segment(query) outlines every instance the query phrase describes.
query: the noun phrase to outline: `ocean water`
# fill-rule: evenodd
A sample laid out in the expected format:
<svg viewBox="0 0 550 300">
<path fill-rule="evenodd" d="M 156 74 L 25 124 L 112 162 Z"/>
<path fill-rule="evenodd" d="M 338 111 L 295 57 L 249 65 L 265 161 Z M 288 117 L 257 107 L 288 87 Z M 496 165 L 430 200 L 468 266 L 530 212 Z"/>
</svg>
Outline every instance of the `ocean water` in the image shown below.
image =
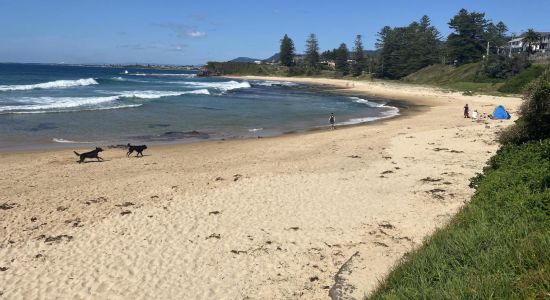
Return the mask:
<svg viewBox="0 0 550 300">
<path fill-rule="evenodd" d="M 217 77 L 201 78 L 192 71 L 158 70 L 131 68 L 126 69 L 101 67 L 24 64 L 0 64 L 0 149 L 50 146 L 58 144 L 87 144 L 102 145 L 134 143 L 162 143 L 195 141 L 207 139 L 242 138 L 273 135 L 326 127 L 330 113 L 335 112 L 337 124 L 343 125 L 361 123 L 398 115 L 398 109 L 387 104 L 383 100 L 338 95 L 308 86 L 294 83 L 257 80 L 237 80 Z"/>
</svg>

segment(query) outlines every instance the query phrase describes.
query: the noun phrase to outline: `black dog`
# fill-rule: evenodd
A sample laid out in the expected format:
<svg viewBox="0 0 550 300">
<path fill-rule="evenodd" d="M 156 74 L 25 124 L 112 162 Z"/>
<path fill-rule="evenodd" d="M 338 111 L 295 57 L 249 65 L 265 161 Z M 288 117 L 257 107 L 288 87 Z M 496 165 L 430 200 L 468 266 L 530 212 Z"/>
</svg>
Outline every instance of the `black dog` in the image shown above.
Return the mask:
<svg viewBox="0 0 550 300">
<path fill-rule="evenodd" d="M 76 155 L 80 157 L 80 160 L 77 162 L 82 163 L 87 158 L 96 158 L 98 161 L 103 160 L 102 158 L 98 156 L 99 152 L 105 151 L 102 148 L 96 147 L 96 149 L 89 152 L 87 152 L 80 154 L 75 151 L 73 151 Z"/>
<path fill-rule="evenodd" d="M 135 150 L 136 152 L 136 157 L 137 157 L 141 154 L 142 157 L 143 155 L 142 151 L 143 152 L 148 147 L 145 145 L 132 145 L 129 143 L 127 144 L 128 148 L 127 157 L 129 157 Z"/>
</svg>

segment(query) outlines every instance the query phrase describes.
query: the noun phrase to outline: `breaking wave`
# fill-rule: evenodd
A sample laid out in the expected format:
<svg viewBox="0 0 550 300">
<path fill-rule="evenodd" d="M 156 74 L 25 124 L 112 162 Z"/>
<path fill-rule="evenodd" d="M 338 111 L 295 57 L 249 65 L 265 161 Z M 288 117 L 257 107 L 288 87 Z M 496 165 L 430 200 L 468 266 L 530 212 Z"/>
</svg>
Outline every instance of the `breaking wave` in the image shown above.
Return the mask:
<svg viewBox="0 0 550 300">
<path fill-rule="evenodd" d="M 187 85 L 199 87 L 206 88 L 216 89 L 221 91 L 224 92 L 231 90 L 238 89 L 251 88 L 251 84 L 249 82 L 245 81 L 241 82 L 233 81 L 228 81 L 226 82 L 182 82 L 182 84 Z"/>
<path fill-rule="evenodd" d="M 127 74 L 123 73 L 124 75 L 133 76 L 145 76 L 164 77 L 177 77 L 192 78 L 196 77 L 196 74 L 184 73 L 131 73 Z"/>
<path fill-rule="evenodd" d="M 394 117 L 399 115 L 399 109 L 395 107 L 391 106 L 383 106 L 386 110 L 382 112 L 379 116 L 374 117 L 354 118 L 348 120 L 343 122 L 338 123 L 335 125 L 350 125 L 364 123 Z"/>
<path fill-rule="evenodd" d="M 48 82 L 35 84 L 23 85 L 0 85 L 0 91 L 18 91 L 38 89 L 46 89 L 65 88 L 81 86 L 95 85 L 99 83 L 95 79 L 91 78 L 86 79 L 70 80 L 59 80 Z"/>
<path fill-rule="evenodd" d="M 120 96 L 109 96 L 105 97 L 46 97 L 28 98 L 24 98 L 28 104 L 22 105 L 0 106 L 0 112 L 19 111 L 21 114 L 21 111 L 36 110 L 42 110 L 66 108 L 72 108 L 82 106 L 89 106 L 96 105 L 117 100 Z"/>
<path fill-rule="evenodd" d="M 151 99 L 158 99 L 163 97 L 178 96 L 189 94 L 205 95 L 209 95 L 211 93 L 206 89 L 198 89 L 200 90 L 186 91 L 179 91 L 181 92 L 173 91 L 126 91 L 120 93 L 120 97 L 130 98 Z"/>
<path fill-rule="evenodd" d="M 298 84 L 293 82 L 285 81 L 277 81 L 267 80 L 265 81 L 254 81 L 253 80 L 252 85 L 261 86 L 296 86 L 300 84 Z"/>
<path fill-rule="evenodd" d="M 53 138 L 52 141 L 58 143 L 63 143 L 80 144 L 89 144 L 94 142 L 77 141 L 73 141 L 60 138 Z"/>
<path fill-rule="evenodd" d="M 350 99 L 354 102 L 357 103 L 364 104 L 370 107 L 385 107 L 385 103 L 380 103 L 371 101 L 357 97 L 347 97 Z"/>
<path fill-rule="evenodd" d="M 10 113 L 15 114 L 36 113 L 67 112 L 114 109 L 138 107 L 143 104 L 136 103 L 120 103 L 116 101 L 124 98 L 149 100 L 150 99 L 158 99 L 163 97 L 178 96 L 187 94 L 208 95 L 209 91 L 206 89 L 201 89 L 197 90 L 179 92 L 171 91 L 126 91 L 114 96 L 92 97 L 30 97 L 22 98 L 18 101 L 28 104 L 20 105 L 14 105 L 0 106 L 0 113 Z M 80 108 L 76 109 L 71 110 L 71 108 Z"/>
</svg>

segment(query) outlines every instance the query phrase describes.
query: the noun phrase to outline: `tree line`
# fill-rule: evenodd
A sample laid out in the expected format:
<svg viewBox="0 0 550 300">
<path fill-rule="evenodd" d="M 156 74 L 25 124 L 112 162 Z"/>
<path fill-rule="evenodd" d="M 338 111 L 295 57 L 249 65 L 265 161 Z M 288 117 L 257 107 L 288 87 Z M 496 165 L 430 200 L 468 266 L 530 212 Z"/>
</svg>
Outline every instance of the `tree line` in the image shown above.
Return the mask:
<svg viewBox="0 0 550 300">
<path fill-rule="evenodd" d="M 310 34 L 306 41 L 306 48 L 303 59 L 296 59 L 295 47 L 292 39 L 285 34 L 280 45 L 280 64 L 289 67 L 289 74 L 300 72 L 309 74 L 318 72 L 328 67 L 320 61 L 329 61 L 334 62 L 334 70 L 341 75 L 358 76 L 365 73 L 370 73 L 376 77 L 398 79 L 417 71 L 429 65 L 438 63 L 458 65 L 492 59 L 487 66 L 487 74 L 498 74 L 497 77 L 506 74 L 515 74 L 517 70 L 523 69 L 528 63 L 524 60 L 502 56 L 496 59 L 497 50 L 511 39 L 507 35 L 508 27 L 501 21 L 495 24 L 486 18 L 484 13 L 462 9 L 448 21 L 449 28 L 453 30 L 444 41 L 439 31 L 432 25 L 429 17 L 425 15 L 420 20 L 412 22 L 408 26 L 396 27 L 385 26 L 377 33 L 376 54 L 372 55 L 366 55 L 364 49 L 361 35 L 357 35 L 351 52 L 345 43 L 341 43 L 337 48 L 320 53 L 318 40 L 315 34 Z M 529 30 L 524 38 L 530 50 L 537 40 L 537 36 L 533 30 Z"/>
<path fill-rule="evenodd" d="M 315 34 L 311 33 L 306 41 L 306 48 L 303 59 L 296 60 L 296 54 L 293 40 L 285 34 L 280 45 L 280 57 L 279 62 L 283 65 L 288 67 L 295 71 L 298 69 L 306 73 L 312 73 L 319 72 L 323 67 L 320 61 L 330 60 L 335 62 L 335 70 L 343 75 L 349 75 L 358 76 L 362 74 L 365 69 L 367 63 L 361 35 L 357 35 L 354 43 L 354 47 L 350 53 L 346 44 L 342 43 L 338 48 L 320 53 L 318 40 Z"/>
</svg>

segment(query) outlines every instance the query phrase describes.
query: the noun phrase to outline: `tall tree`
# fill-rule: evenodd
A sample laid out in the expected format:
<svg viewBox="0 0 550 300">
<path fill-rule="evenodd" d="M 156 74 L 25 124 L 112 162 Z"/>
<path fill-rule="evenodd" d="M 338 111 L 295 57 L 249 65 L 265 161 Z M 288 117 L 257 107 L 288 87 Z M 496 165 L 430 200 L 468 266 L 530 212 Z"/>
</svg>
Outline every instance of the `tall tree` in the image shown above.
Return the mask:
<svg viewBox="0 0 550 300">
<path fill-rule="evenodd" d="M 380 52 L 380 69 L 376 71 L 378 76 L 396 79 L 403 77 L 424 67 L 438 62 L 441 51 L 441 43 L 439 33 L 435 27 L 431 26 L 429 18 L 425 16 L 418 22 L 413 22 L 406 27 L 399 27 L 391 28 L 387 26 L 383 28 L 379 33 L 376 45 Z"/>
<path fill-rule="evenodd" d="M 540 43 L 541 35 L 536 32 L 532 29 L 528 29 L 528 30 L 524 35 L 522 41 L 528 45 L 528 53 L 531 54 L 533 53 L 533 46 L 534 46 Z"/>
<path fill-rule="evenodd" d="M 320 58 L 324 60 L 333 60 L 333 62 L 336 58 L 336 49 L 332 49 L 334 50 L 327 50 L 323 52 L 320 54 Z"/>
<path fill-rule="evenodd" d="M 349 60 L 349 51 L 346 44 L 342 43 L 336 50 L 335 67 L 336 71 L 342 72 L 344 74 L 342 75 L 347 75 L 349 71 L 348 58 Z"/>
<path fill-rule="evenodd" d="M 319 50 L 318 41 L 315 34 L 311 33 L 306 41 L 306 47 L 305 60 L 304 58 L 305 64 L 309 67 L 315 68 L 318 66 L 320 54 L 319 56 Z"/>
<path fill-rule="evenodd" d="M 461 9 L 448 23 L 449 27 L 455 31 L 449 35 L 447 41 L 447 47 L 450 57 L 458 63 L 456 64 L 462 64 L 479 61 L 485 52 L 487 39 L 486 38 L 486 33 L 488 22 L 485 18 L 485 13 L 469 12 L 465 9 Z"/>
<path fill-rule="evenodd" d="M 365 65 L 365 58 L 363 44 L 361 35 L 357 35 L 354 44 L 353 55 L 353 59 L 354 61 L 352 66 L 351 67 L 351 73 L 353 76 L 357 76 L 361 75 L 364 69 Z"/>
<path fill-rule="evenodd" d="M 281 41 L 280 48 L 280 63 L 285 66 L 292 66 L 294 62 L 295 51 L 294 44 L 291 38 L 289 38 L 286 33 L 285 35 Z"/>
<path fill-rule="evenodd" d="M 501 21 L 495 25 L 494 23 L 490 22 L 487 25 L 485 36 L 486 39 L 489 44 L 490 49 L 490 53 L 496 53 L 498 48 L 499 47 L 503 46 L 507 43 L 508 39 L 506 36 L 506 33 L 508 30 L 507 26 Z"/>
</svg>

